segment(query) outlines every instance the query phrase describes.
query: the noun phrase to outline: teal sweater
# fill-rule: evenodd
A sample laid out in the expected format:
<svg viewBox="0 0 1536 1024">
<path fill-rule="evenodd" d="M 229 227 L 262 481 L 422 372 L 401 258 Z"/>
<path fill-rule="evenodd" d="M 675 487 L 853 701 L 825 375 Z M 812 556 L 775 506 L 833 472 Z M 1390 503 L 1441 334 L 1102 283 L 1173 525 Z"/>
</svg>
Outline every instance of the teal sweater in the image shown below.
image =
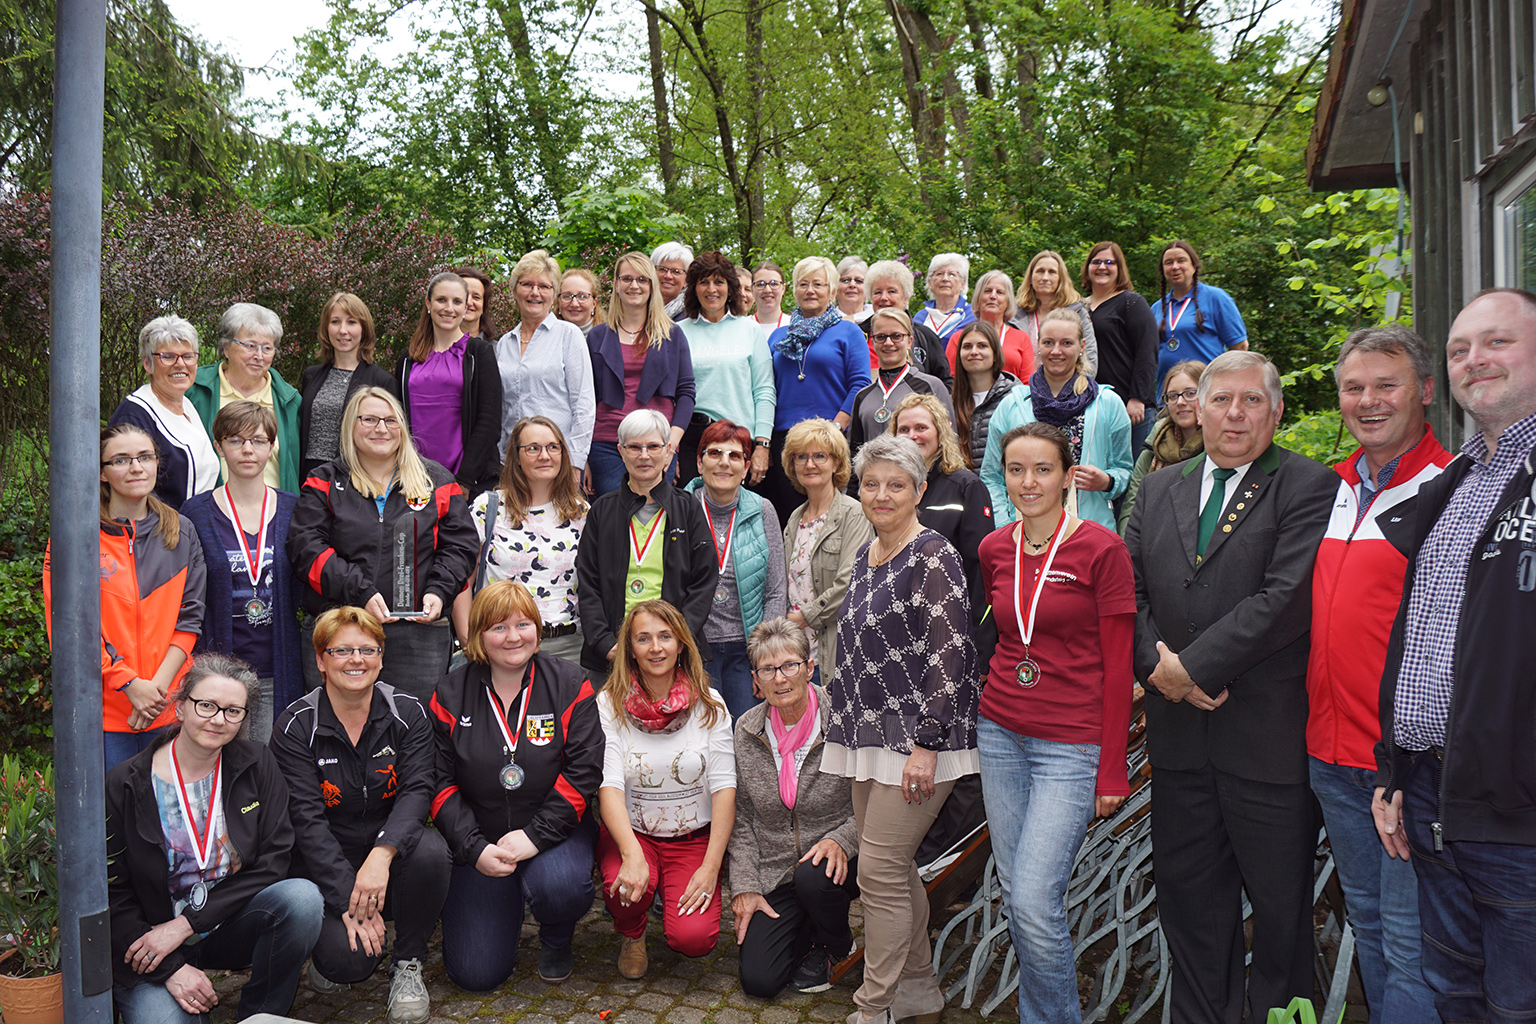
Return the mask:
<svg viewBox="0 0 1536 1024">
<path fill-rule="evenodd" d="M 683 320 L 680 325 L 689 344 L 695 379 L 695 410 L 714 420 L 726 419 L 747 428 L 754 438 L 769 438 L 773 427 L 776 399 L 772 360 L 763 331 L 753 318 L 727 316 L 717 323 L 711 323 L 701 317 Z"/>
</svg>

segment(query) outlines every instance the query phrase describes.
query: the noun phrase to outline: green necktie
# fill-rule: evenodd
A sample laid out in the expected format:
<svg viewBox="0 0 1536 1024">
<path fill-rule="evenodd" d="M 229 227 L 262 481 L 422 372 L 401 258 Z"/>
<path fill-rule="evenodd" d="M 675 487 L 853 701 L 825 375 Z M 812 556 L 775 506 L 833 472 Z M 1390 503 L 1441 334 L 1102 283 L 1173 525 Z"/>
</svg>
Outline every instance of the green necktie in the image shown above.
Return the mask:
<svg viewBox="0 0 1536 1024">
<path fill-rule="evenodd" d="M 1235 474 L 1236 470 L 1229 468 L 1215 468 L 1212 475 L 1215 481 L 1210 494 L 1202 509 L 1199 520 L 1197 553 L 1202 558 L 1213 535 L 1225 504 L 1225 482 Z"/>
</svg>

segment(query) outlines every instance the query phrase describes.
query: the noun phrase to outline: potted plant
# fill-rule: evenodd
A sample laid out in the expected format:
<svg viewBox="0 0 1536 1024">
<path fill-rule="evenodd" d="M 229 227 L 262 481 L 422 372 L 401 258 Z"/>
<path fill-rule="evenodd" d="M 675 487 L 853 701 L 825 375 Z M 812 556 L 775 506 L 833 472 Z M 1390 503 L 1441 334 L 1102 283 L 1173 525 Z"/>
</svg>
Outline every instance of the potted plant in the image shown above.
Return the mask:
<svg viewBox="0 0 1536 1024">
<path fill-rule="evenodd" d="M 62 979 L 60 972 L 60 955 L 54 783 L 51 764 L 38 769 L 26 769 L 18 756 L 6 755 L 0 759 L 0 951 L 0 1008 L 5 1024 L 24 1024 L 63 1020 Z"/>
</svg>

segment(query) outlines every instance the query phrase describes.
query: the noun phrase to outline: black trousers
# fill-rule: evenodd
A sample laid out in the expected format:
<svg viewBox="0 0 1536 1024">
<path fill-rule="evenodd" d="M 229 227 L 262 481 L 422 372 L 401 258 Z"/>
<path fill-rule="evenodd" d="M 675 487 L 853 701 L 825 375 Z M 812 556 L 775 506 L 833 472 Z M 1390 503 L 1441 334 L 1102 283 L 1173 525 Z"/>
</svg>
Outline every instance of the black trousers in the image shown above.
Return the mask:
<svg viewBox="0 0 1536 1024">
<path fill-rule="evenodd" d="M 409 856 L 397 856 L 391 865 L 383 912 L 386 920 L 394 920 L 396 930 L 391 962 L 414 959 L 425 961 L 430 938 L 438 922 L 448 892 L 452 861 L 445 841 L 435 829 L 425 827 L 415 848 Z M 312 955 L 316 968 L 324 978 L 337 983 L 355 983 L 368 979 L 383 958 L 383 952 L 370 957 L 360 945 L 355 951 L 350 948 L 346 927 L 340 917 L 327 909 Z M 353 867 L 361 867 L 361 858 Z"/>
<path fill-rule="evenodd" d="M 849 861 L 845 882 L 839 886 L 826 876 L 826 860 L 815 866 L 808 861 L 798 864 L 792 879 L 764 896 L 779 917 L 775 919 L 760 912 L 753 915 L 739 953 L 740 982 L 746 995 L 771 999 L 781 991 L 812 944 L 826 947 L 838 953 L 847 953 L 853 941 L 848 919 L 850 902 L 857 897 L 857 857 Z"/>
<path fill-rule="evenodd" d="M 806 496 L 795 488 L 784 472 L 782 465 L 783 450 L 788 430 L 774 430 L 770 436 L 770 464 L 767 473 L 757 486 L 750 488 L 772 504 L 781 524 L 787 524 L 791 513 L 806 501 Z"/>
<path fill-rule="evenodd" d="M 1270 1008 L 1286 1006 L 1296 996 L 1313 997 L 1312 881 L 1317 831 L 1313 797 L 1307 783 L 1273 784 L 1244 779 L 1208 766 L 1195 771 L 1152 770 L 1152 820 L 1153 860 L 1161 925 L 1173 962 L 1171 1020 L 1180 1024 L 1240 1024 L 1244 1016 L 1244 930 L 1241 903 L 1245 889 L 1252 907 L 1252 964 L 1248 979 L 1249 1020 L 1262 1021 Z"/>
</svg>

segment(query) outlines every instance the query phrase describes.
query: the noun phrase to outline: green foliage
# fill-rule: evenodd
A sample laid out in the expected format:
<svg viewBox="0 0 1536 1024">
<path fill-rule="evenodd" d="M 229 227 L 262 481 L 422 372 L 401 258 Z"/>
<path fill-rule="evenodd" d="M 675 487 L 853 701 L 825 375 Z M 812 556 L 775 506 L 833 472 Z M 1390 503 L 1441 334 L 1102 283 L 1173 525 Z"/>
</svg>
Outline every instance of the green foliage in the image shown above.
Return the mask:
<svg viewBox="0 0 1536 1024">
<path fill-rule="evenodd" d="M 611 246 L 620 254 L 634 249 L 648 253 L 661 242 L 691 233 L 688 218 L 670 211 L 661 197 L 646 189 L 634 186 L 619 186 L 611 189 L 593 186 L 581 189 L 565 198 L 562 212 L 548 222 L 540 244 L 558 258 L 563 266 L 587 265 L 584 254 L 604 246 Z"/>
<path fill-rule="evenodd" d="M 1345 431 L 1341 415 L 1336 408 L 1303 415 L 1284 424 L 1276 433 L 1276 442 L 1286 448 L 1328 465 L 1339 462 L 1353 450 L 1353 440 Z"/>
<path fill-rule="evenodd" d="M 60 957 L 54 782 L 51 764 L 28 770 L 20 758 L 9 754 L 0 760 L 0 929 L 15 951 L 0 967 L 14 976 L 33 977 L 58 972 Z"/>
</svg>

